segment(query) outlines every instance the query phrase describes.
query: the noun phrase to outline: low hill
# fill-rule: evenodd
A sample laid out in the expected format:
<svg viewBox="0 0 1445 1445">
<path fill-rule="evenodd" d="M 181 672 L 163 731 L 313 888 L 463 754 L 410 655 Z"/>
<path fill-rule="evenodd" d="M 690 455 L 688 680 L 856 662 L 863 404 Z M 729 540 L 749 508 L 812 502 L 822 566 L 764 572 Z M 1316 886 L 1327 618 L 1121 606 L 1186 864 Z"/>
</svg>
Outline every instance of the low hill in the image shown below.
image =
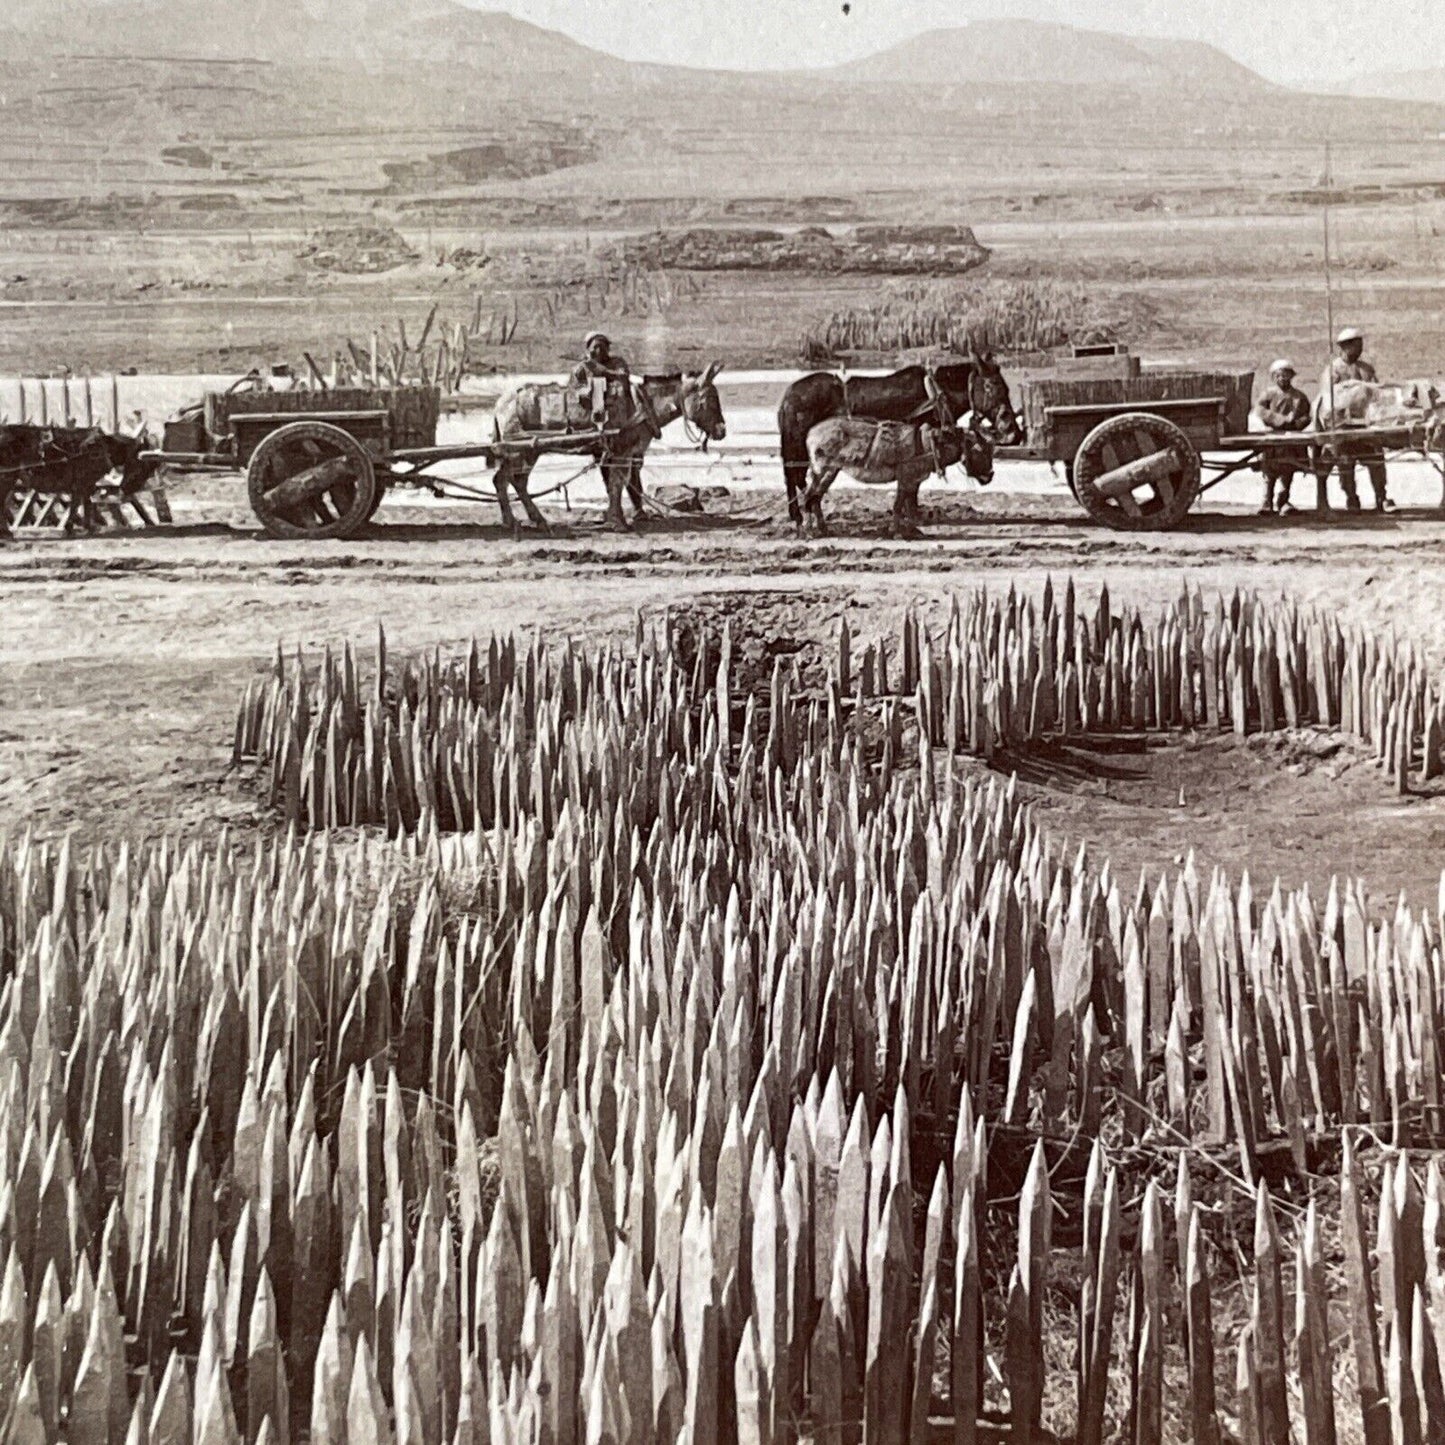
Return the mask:
<svg viewBox="0 0 1445 1445">
<path fill-rule="evenodd" d="M 1062 87 L 1103 85 L 1155 89 L 1260 91 L 1272 88 L 1269 83 L 1213 46 L 1198 42 L 1131 37 L 1030 20 L 981 20 L 954 28 L 932 30 L 864 59 L 833 68 L 832 74 L 854 81 L 919 85 L 999 84 Z"/>
<path fill-rule="evenodd" d="M 1413 70 L 1373 72 L 1342 83 L 1336 88 L 1339 93 L 1351 96 L 1445 104 L 1445 66 Z"/>
<path fill-rule="evenodd" d="M 1129 37 L 1025 21 L 983 21 L 917 38 L 860 62 L 822 70 L 738 73 L 630 63 L 513 16 L 448 0 L 13 0 L 0 7 L 0 88 L 7 127 L 0 145 L 0 200 L 76 223 L 118 197 L 181 211 L 269 217 L 297 209 L 341 213 L 368 207 L 499 207 L 490 214 L 539 215 L 563 200 L 605 222 L 605 206 L 644 200 L 669 208 L 648 224 L 712 220 L 676 210 L 675 201 L 746 198 L 762 206 L 729 218 L 825 219 L 796 209 L 804 197 L 871 198 L 831 210 L 844 219 L 965 220 L 980 194 L 1017 213 L 1067 208 L 1165 212 L 1168 192 L 1291 194 L 1312 184 L 1318 165 L 1301 144 L 1349 134 L 1359 155 L 1402 155 L 1401 182 L 1429 164 L 1419 141 L 1445 128 L 1445 107 L 1341 96 L 1309 96 L 1272 86 L 1210 45 Z"/>
<path fill-rule="evenodd" d="M 418 63 L 461 65 L 505 77 L 568 78 L 584 82 L 621 77 L 629 68 L 627 63 L 592 49 L 564 35 L 498 11 L 484 11 L 447 0 L 252 0 L 233 5 L 221 0 L 71 0 L 63 6 L 64 25 L 55 24 L 56 0 L 28 0 L 24 8 L 8 16 L 9 24 L 30 42 L 50 48 L 63 36 L 67 48 L 85 54 L 265 61 L 278 64 L 325 64 L 371 70 Z"/>
</svg>

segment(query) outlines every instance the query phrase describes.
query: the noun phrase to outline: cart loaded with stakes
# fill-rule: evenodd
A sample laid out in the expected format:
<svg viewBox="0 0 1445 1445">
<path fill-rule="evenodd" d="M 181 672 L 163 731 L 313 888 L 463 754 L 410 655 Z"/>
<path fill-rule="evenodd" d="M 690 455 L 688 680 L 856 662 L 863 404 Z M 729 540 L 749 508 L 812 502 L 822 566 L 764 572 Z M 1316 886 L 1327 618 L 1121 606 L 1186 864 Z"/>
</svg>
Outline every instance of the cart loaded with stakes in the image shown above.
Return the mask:
<svg viewBox="0 0 1445 1445">
<path fill-rule="evenodd" d="M 268 535 L 290 539 L 344 539 L 355 535 L 374 515 L 388 489 L 403 483 L 481 500 L 486 494 L 433 475 L 432 469 L 448 461 L 479 460 L 493 470 L 510 455 L 553 453 L 592 457 L 607 440 L 604 429 L 546 432 L 523 438 L 437 445 L 442 390 L 434 385 L 407 384 L 390 387 L 276 391 L 257 378 L 246 378 L 225 392 L 213 392 L 165 426 L 161 449 L 146 454 L 173 474 L 244 473 L 250 507 Z"/>
<path fill-rule="evenodd" d="M 1160 531 L 1179 526 L 1200 496 L 1238 472 L 1261 469 L 1273 454 L 1309 449 L 1328 462 L 1342 447 L 1424 455 L 1442 476 L 1442 503 L 1445 507 L 1445 459 L 1434 452 L 1423 419 L 1419 425 L 1279 433 L 1248 430 L 1255 373 L 1142 370 L 1137 359 L 1111 346 L 1079 349 L 1070 366 L 1087 371 L 1091 362 L 1104 374 L 1036 377 L 1023 381 L 1019 397 L 1027 441 L 1016 447 L 998 448 L 996 458 L 1048 461 L 1061 467 L 1072 494 L 1095 522 L 1119 531 Z"/>
</svg>

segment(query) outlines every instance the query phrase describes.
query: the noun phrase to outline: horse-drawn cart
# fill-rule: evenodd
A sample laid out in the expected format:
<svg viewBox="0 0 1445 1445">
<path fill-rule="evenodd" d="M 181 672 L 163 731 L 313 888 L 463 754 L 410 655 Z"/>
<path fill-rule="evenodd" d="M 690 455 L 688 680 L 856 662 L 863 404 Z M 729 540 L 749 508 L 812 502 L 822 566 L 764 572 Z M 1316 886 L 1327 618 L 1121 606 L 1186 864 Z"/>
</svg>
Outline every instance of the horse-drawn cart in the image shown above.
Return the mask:
<svg viewBox="0 0 1445 1445">
<path fill-rule="evenodd" d="M 1445 477 L 1445 466 L 1431 455 L 1419 428 L 1377 427 L 1318 432 L 1278 433 L 1248 431 L 1254 373 L 1143 372 L 1124 377 L 1036 378 L 1022 383 L 1021 408 L 1027 441 L 1022 446 L 996 449 L 997 458 L 1045 461 L 1062 466 L 1071 492 L 1093 519 L 1112 529 L 1128 531 L 1166 530 L 1180 524 L 1200 495 L 1241 471 L 1261 469 L 1272 453 L 1308 451 L 1331 462 L 1342 449 L 1372 448 L 1424 454 Z"/>
<path fill-rule="evenodd" d="M 438 387 L 413 385 L 379 389 L 277 390 L 240 383 L 227 392 L 213 392 L 166 426 L 161 449 L 145 453 L 146 458 L 178 473 L 244 472 L 250 506 L 268 534 L 289 539 L 342 539 L 351 537 L 372 518 L 389 486 L 408 481 L 430 485 L 429 469 L 447 461 L 480 460 L 493 469 L 505 457 L 595 453 L 605 434 L 595 430 L 557 432 L 521 439 L 439 446 L 436 439 L 441 397 Z"/>
<path fill-rule="evenodd" d="M 1062 466 L 1071 492 L 1093 519 L 1116 530 L 1166 530 L 1180 523 L 1207 486 L 1203 453 L 1220 449 L 1227 435 L 1247 430 L 1254 373 L 1143 372 L 1121 377 L 1040 377 L 1024 381 L 1020 396 L 1026 443 L 996 451 L 999 458 L 1043 461 Z"/>
</svg>

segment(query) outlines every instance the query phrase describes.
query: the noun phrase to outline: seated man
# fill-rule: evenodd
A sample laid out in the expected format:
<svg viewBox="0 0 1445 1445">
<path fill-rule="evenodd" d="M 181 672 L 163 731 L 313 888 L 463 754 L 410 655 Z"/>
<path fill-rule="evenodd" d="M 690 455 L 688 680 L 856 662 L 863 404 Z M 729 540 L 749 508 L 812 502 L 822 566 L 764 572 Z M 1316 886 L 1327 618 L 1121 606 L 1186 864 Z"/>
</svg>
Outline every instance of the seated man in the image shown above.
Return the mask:
<svg viewBox="0 0 1445 1445">
<path fill-rule="evenodd" d="M 1355 479 L 1356 463 L 1363 463 L 1370 479 L 1375 496 L 1377 510 L 1384 512 L 1396 510 L 1386 493 L 1386 471 L 1383 450 L 1376 444 L 1366 441 L 1354 445 L 1343 443 L 1322 450 L 1317 472 L 1322 488 L 1333 463 L 1337 464 L 1347 511 L 1359 511 L 1360 506 Z M 1338 354 L 1332 359 L 1321 380 L 1321 395 L 1328 395 L 1331 386 L 1350 381 L 1377 382 L 1375 367 L 1363 359 L 1364 335 L 1358 328 L 1346 327 L 1337 336 Z"/>
<path fill-rule="evenodd" d="M 1293 385 L 1296 373 L 1291 361 L 1280 359 L 1270 367 L 1271 385 L 1261 397 L 1255 408 L 1255 414 L 1267 430 L 1274 432 L 1299 432 L 1309 427 L 1310 403 L 1305 394 Z M 1264 477 L 1265 489 L 1260 515 L 1273 514 L 1288 515 L 1293 509 L 1290 502 L 1290 489 L 1295 472 L 1308 464 L 1307 450 L 1302 446 L 1298 448 L 1272 448 L 1264 454 L 1260 467 Z M 1322 481 L 1317 502 L 1322 510 L 1329 506 Z"/>
<path fill-rule="evenodd" d="M 628 363 L 621 357 L 611 352 L 609 337 L 595 330 L 584 339 L 584 358 L 572 371 L 572 380 L 579 386 L 590 390 L 593 422 L 601 429 L 609 420 L 617 422 L 625 418 L 609 416 L 609 392 L 615 396 L 619 391 L 625 398 L 630 391 Z"/>
</svg>

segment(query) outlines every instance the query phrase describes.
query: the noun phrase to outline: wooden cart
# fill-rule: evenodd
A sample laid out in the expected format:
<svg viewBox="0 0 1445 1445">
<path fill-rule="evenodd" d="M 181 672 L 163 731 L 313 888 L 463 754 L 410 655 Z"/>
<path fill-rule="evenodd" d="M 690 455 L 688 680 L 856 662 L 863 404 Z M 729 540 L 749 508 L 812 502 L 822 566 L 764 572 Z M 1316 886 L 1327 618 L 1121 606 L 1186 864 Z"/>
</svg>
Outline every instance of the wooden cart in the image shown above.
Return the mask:
<svg viewBox="0 0 1445 1445">
<path fill-rule="evenodd" d="M 605 434 L 593 430 L 547 434 L 525 440 L 442 446 L 436 443 L 441 391 L 435 386 L 405 386 L 385 389 L 273 390 L 241 384 L 225 393 L 208 393 L 203 403 L 167 426 L 161 450 L 144 453 L 176 473 L 244 472 L 250 506 L 268 535 L 291 539 L 342 539 L 351 537 L 372 518 L 390 484 L 426 481 L 427 470 L 445 461 L 476 459 L 493 468 L 506 456 L 543 453 L 586 454 L 594 451 Z"/>
<path fill-rule="evenodd" d="M 1062 466 L 1069 489 L 1093 519 L 1112 529 L 1131 531 L 1166 530 L 1179 524 L 1202 492 L 1220 477 L 1206 482 L 1204 452 L 1220 450 L 1230 435 L 1247 431 L 1254 373 L 1203 373 L 1159 371 L 1120 377 L 1035 378 L 1023 383 L 1021 405 L 1027 440 L 1022 446 L 997 449 L 997 458 L 1045 461 Z"/>
</svg>

